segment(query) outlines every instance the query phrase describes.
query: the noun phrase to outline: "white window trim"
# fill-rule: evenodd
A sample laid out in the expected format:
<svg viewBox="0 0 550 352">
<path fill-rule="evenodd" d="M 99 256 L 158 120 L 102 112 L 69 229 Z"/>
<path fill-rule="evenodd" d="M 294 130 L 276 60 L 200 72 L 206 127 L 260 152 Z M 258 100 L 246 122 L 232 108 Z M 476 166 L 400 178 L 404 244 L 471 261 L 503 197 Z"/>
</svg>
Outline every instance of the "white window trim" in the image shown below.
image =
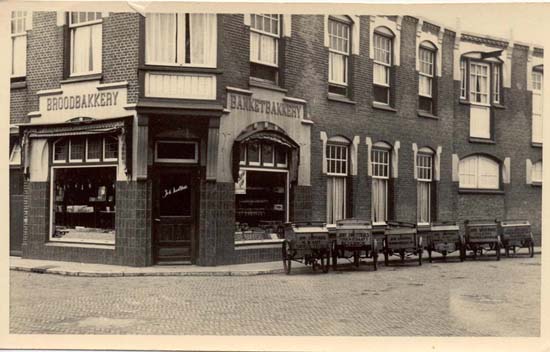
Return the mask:
<svg viewBox="0 0 550 352">
<path fill-rule="evenodd" d="M 370 16 L 369 44 L 369 55 L 370 59 L 374 60 L 374 33 L 376 28 L 381 26 L 386 27 L 392 31 L 394 35 L 392 42 L 392 66 L 400 66 L 400 45 L 396 44 L 401 42 L 400 37 L 401 32 L 401 28 L 402 16 L 398 16 L 395 22 L 391 20 L 385 16 Z"/>
<path fill-rule="evenodd" d="M 272 155 L 271 162 L 267 162 L 263 160 L 263 158 L 261 160 L 263 166 L 268 167 L 275 167 L 275 145 L 271 144 L 272 151 Z M 262 150 L 266 144 L 261 144 L 260 147 Z M 263 157 L 263 151 L 261 154 L 262 156 Z"/>
<path fill-rule="evenodd" d="M 247 161 L 248 165 L 253 166 L 261 166 L 262 156 L 261 143 L 257 142 L 255 142 L 258 146 L 258 161 L 250 161 L 248 158 L 248 152 L 247 155 Z M 247 143 L 247 150 L 249 145 Z"/>
<path fill-rule="evenodd" d="M 445 29 L 444 27 L 440 27 L 439 33 L 437 35 L 431 32 L 422 31 L 423 20 L 419 20 L 417 24 L 416 47 L 416 70 L 420 72 L 420 60 L 419 62 L 420 54 L 419 56 L 421 44 L 426 41 L 429 42 L 435 46 L 435 50 L 434 61 L 435 69 L 434 76 L 441 77 L 442 73 L 442 48 L 443 36 Z"/>
<path fill-rule="evenodd" d="M 19 78 L 28 76 L 25 68 L 25 74 L 11 74 L 12 67 L 14 58 L 13 45 L 14 38 L 25 36 L 27 38 L 28 30 L 32 29 L 32 11 L 26 11 L 25 18 L 25 27 L 23 31 L 15 33 L 11 33 L 11 29 L 10 32 L 11 42 L 10 44 L 12 49 L 10 65 L 10 78 Z M 27 59 L 27 44 L 25 50 L 25 62 Z M 12 20 L 10 16 L 10 26 Z"/>
<path fill-rule="evenodd" d="M 56 238 L 52 237 L 53 226 L 54 226 L 53 222 L 54 200 L 55 199 L 54 192 L 54 169 L 77 168 L 106 167 L 111 167 L 115 168 L 115 183 L 118 178 L 118 165 L 81 165 L 75 166 L 66 165 L 64 166 L 50 166 L 50 195 L 49 226 L 49 232 L 48 241 L 53 242 L 91 244 L 97 244 L 114 245 L 117 241 L 101 240 L 86 240 L 82 239 L 78 240 L 68 240 L 60 238 Z M 115 239 L 116 237 L 116 224 L 115 226 Z M 116 212 L 115 215 L 116 218 Z"/>
<path fill-rule="evenodd" d="M 107 136 L 103 138 L 102 144 L 102 148 L 103 154 L 102 152 L 103 161 L 108 162 L 117 161 L 120 156 L 119 154 L 117 158 L 107 158 L 105 157 L 106 151 L 106 140 L 109 138 L 116 138 L 114 137 L 109 137 Z M 120 141 L 118 137 L 117 138 L 117 144 L 119 147 L 120 149 Z"/>
<path fill-rule="evenodd" d="M 68 157 L 69 163 L 82 163 L 85 159 L 85 145 L 83 145 L 84 149 L 83 154 L 84 152 L 83 158 L 79 159 L 73 159 L 71 153 L 72 143 L 72 139 L 69 139 L 68 148 Z"/>
<path fill-rule="evenodd" d="M 347 177 L 349 175 L 350 163 L 349 157 L 350 151 L 349 142 L 342 137 L 336 136 L 330 138 L 326 146 L 324 157 L 327 163 L 327 176 L 343 177 Z M 327 157 L 326 153 L 328 149 L 333 146 L 338 147 L 345 148 L 346 153 L 345 154 L 345 158 L 338 159 L 334 159 Z M 329 160 L 333 160 L 345 163 L 345 173 L 333 172 L 329 172 Z"/>
<path fill-rule="evenodd" d="M 71 22 L 71 13 L 73 12 L 68 12 L 69 34 L 70 40 L 69 57 L 70 77 L 76 77 L 89 75 L 93 74 L 97 74 L 102 72 L 103 60 L 103 33 L 101 36 L 101 42 L 99 46 L 101 52 L 99 56 L 101 61 L 97 64 L 98 68 L 94 70 L 90 71 L 82 72 L 73 72 L 74 40 L 74 29 L 81 27 L 99 25 L 103 26 L 103 16 L 101 19 L 73 24 Z M 100 29 L 103 31 L 103 28 Z"/>
<path fill-rule="evenodd" d="M 476 155 L 471 155 L 466 157 L 459 160 L 458 170 L 459 182 L 459 188 L 469 190 L 469 189 L 484 190 L 500 190 L 500 186 L 501 182 L 504 183 L 503 179 L 501 174 L 502 172 L 503 165 L 499 162 L 488 157 L 483 155 L 479 155 L 475 154 Z M 480 168 L 479 166 L 482 159 L 488 160 L 497 164 L 498 169 L 496 175 L 498 178 L 498 183 L 497 187 L 480 187 Z M 465 160 L 472 158 L 476 158 L 476 168 L 475 181 L 475 185 L 471 185 L 463 186 L 460 185 L 460 174 L 461 176 L 460 167 L 460 163 Z"/>
<path fill-rule="evenodd" d="M 350 27 L 350 38 L 351 44 L 350 51 L 350 55 L 360 55 L 360 19 L 358 15 L 346 14 L 346 20 L 351 20 Z M 333 17 L 337 19 L 341 16 L 331 15 L 324 15 L 324 46 L 330 49 L 329 28 L 329 17 Z"/>
<path fill-rule="evenodd" d="M 86 162 L 99 162 L 101 158 L 93 159 L 88 158 L 88 146 L 89 138 L 86 138 L 85 141 L 85 158 Z M 101 138 L 101 146 L 103 146 L 103 138 Z"/>
<path fill-rule="evenodd" d="M 471 94 L 473 93 L 478 94 L 472 90 L 472 85 L 467 83 L 467 97 L 472 105 L 476 105 L 490 107 L 491 105 L 492 87 L 491 68 L 491 64 L 487 62 L 475 61 L 469 61 L 467 67 L 468 65 L 467 78 L 469 83 L 471 81 L 472 71 L 471 69 L 473 65 L 484 66 L 487 68 L 487 92 L 480 94 L 487 95 L 487 103 L 477 102 L 471 100 Z"/>
<path fill-rule="evenodd" d="M 198 157 L 199 147 L 199 143 L 195 141 L 183 141 L 163 140 L 159 140 L 155 142 L 155 152 L 154 154 L 155 162 L 170 163 L 175 163 L 194 164 L 198 163 L 199 159 Z M 167 158 L 158 158 L 158 143 L 175 144 L 193 144 L 195 147 L 194 159 Z"/>
<path fill-rule="evenodd" d="M 287 168 L 288 166 L 288 152 L 285 151 L 285 160 L 284 164 L 282 163 L 278 163 L 276 160 L 276 147 L 275 150 L 275 163 L 277 168 Z"/>
<path fill-rule="evenodd" d="M 240 149 L 244 150 L 244 160 L 240 159 L 239 163 L 239 165 L 243 166 L 246 165 L 247 161 L 247 145 L 245 144 L 241 144 L 240 147 Z M 239 158 L 240 158 L 240 154 L 241 150 L 239 150 Z"/>
</svg>

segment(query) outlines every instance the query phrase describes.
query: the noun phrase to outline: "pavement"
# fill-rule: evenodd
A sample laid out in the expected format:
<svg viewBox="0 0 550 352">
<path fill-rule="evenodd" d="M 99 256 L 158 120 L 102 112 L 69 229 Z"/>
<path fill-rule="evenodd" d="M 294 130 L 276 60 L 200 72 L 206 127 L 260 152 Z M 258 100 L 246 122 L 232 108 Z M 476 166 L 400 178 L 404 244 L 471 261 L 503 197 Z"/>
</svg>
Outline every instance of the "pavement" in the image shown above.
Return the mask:
<svg viewBox="0 0 550 352">
<path fill-rule="evenodd" d="M 10 270 L 30 272 L 45 274 L 53 274 L 69 276 L 96 277 L 124 277 L 147 276 L 248 276 L 283 273 L 283 268 L 282 261 L 266 262 L 245 264 L 213 266 L 179 265 L 159 265 L 147 267 L 133 267 L 113 265 L 95 264 L 45 260 L 25 259 L 20 257 L 10 256 Z M 292 273 L 301 273 L 312 268 L 297 262 L 292 262 Z M 456 260 L 459 253 L 455 252 L 448 256 L 449 260 Z M 535 254 L 541 254 L 541 247 L 535 247 Z M 383 256 L 379 255 L 379 265 L 383 266 Z M 423 253 L 425 257 L 424 262 L 428 263 L 427 254 Z M 391 257 L 391 261 L 398 261 L 397 257 Z M 438 254 L 434 252 L 434 258 L 438 259 Z M 415 261 L 413 259 L 409 259 L 410 263 Z M 519 253 L 527 251 L 523 249 Z"/>
<path fill-rule="evenodd" d="M 93 277 L 50 275 L 17 271 L 10 271 L 10 334 L 38 334 L 220 335 L 289 336 L 519 336 L 540 337 L 541 256 L 519 255 L 515 258 L 504 258 L 498 262 L 492 256 L 463 262 L 456 260 L 426 262 L 420 267 L 414 259 L 404 263 L 392 262 L 389 267 L 382 265 L 375 272 L 369 262 L 358 267 L 342 262 L 338 269 L 325 274 L 307 267 L 303 273 L 293 270 L 291 276 L 285 274 L 195 277 L 191 276 Z M 186 267 L 181 273 L 235 273 L 280 270 L 283 263 L 276 262 L 253 266 L 207 268 Z M 153 267 L 149 273 L 173 269 Z M 56 263 L 60 269 L 64 263 Z"/>
</svg>

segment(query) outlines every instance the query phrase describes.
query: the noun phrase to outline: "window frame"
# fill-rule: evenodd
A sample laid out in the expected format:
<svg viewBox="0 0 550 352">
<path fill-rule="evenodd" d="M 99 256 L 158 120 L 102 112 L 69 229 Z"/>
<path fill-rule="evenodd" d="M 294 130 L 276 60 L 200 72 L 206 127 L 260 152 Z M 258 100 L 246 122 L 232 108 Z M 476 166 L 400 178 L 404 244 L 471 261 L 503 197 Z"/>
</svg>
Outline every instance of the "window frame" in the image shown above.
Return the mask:
<svg viewBox="0 0 550 352">
<path fill-rule="evenodd" d="M 502 163 L 496 159 L 490 157 L 483 154 L 472 154 L 465 157 L 459 160 L 459 190 L 467 190 L 492 191 L 498 191 L 502 189 Z M 480 186 L 481 179 L 480 166 L 481 161 L 486 161 L 495 165 L 497 169 L 496 173 L 497 183 L 496 187 L 484 187 Z M 462 185 L 461 179 L 463 174 L 461 168 L 462 162 L 468 159 L 473 159 L 471 158 L 475 158 L 475 185 L 469 184 Z"/>
<path fill-rule="evenodd" d="M 531 119 L 532 121 L 531 142 L 537 145 L 542 145 L 543 141 L 543 121 L 544 115 L 543 111 L 544 99 L 544 72 L 539 68 L 534 68 L 531 72 L 532 88 L 532 104 Z M 541 111 L 535 113 L 536 108 L 534 101 L 534 95 L 538 95 L 541 106 L 537 108 Z M 539 135 L 535 136 L 535 130 Z M 537 132 L 537 128 L 539 129 Z"/>
<path fill-rule="evenodd" d="M 389 219 L 389 204 L 390 198 L 389 198 L 391 171 L 391 146 L 374 145 L 371 150 L 371 173 L 372 177 L 371 184 L 372 189 L 371 194 L 371 219 L 374 225 L 385 225 Z M 385 189 L 384 192 L 385 196 L 384 209 L 384 221 L 375 221 L 374 216 L 374 203 L 375 199 L 374 194 L 375 180 L 377 180 L 378 184 L 383 183 Z M 382 168 L 387 170 L 381 175 L 377 174 L 376 170 L 380 170 L 380 168 L 376 168 L 375 165 L 381 166 Z M 386 155 L 387 162 L 377 161 L 381 155 Z"/>
<path fill-rule="evenodd" d="M 10 19 L 10 36 L 12 52 L 10 66 L 10 78 L 15 79 L 19 79 L 23 78 L 27 76 L 26 68 L 27 60 L 27 31 L 28 25 L 27 21 L 29 20 L 27 11 L 12 11 Z M 25 68 L 23 73 L 21 74 L 14 73 L 14 63 L 16 62 L 15 43 L 16 39 L 21 37 L 25 37 L 25 41 L 23 57 L 25 61 Z M 21 21 L 22 27 L 17 32 L 18 21 Z M 13 30 L 14 27 L 13 22 L 16 22 L 15 28 L 16 28 L 15 34 Z"/>
<path fill-rule="evenodd" d="M 463 55 L 460 59 L 460 74 L 461 78 L 460 83 L 460 90 L 459 94 L 460 100 L 476 105 L 491 107 L 495 105 L 500 106 L 503 104 L 503 75 L 504 63 L 501 61 L 474 58 Z M 475 101 L 471 99 L 472 89 L 471 85 L 472 65 L 487 66 L 487 102 L 485 103 Z M 494 98 L 498 95 L 498 99 Z"/>
<path fill-rule="evenodd" d="M 395 35 L 388 29 L 384 27 L 378 27 L 374 29 L 373 36 L 373 90 L 377 87 L 380 87 L 386 91 L 386 102 L 382 101 L 376 100 L 376 94 L 373 94 L 373 101 L 378 104 L 389 106 L 391 106 L 391 91 L 392 87 L 391 82 L 392 68 L 394 64 L 394 55 Z M 378 82 L 376 78 L 376 69 L 377 65 L 383 67 L 386 73 L 387 83 Z M 381 50 L 385 52 L 385 55 L 389 55 L 389 62 L 377 60 L 376 50 Z M 377 47 L 377 37 L 389 41 L 389 50 L 385 50 L 385 48 Z M 389 33 L 383 33 L 387 31 Z"/>
<path fill-rule="evenodd" d="M 426 46 L 421 43 L 419 49 L 419 69 L 418 73 L 419 77 L 419 83 L 420 81 L 420 76 L 425 77 L 429 82 L 429 95 L 420 92 L 420 82 L 419 85 L 419 90 L 418 95 L 424 97 L 433 99 L 434 81 L 436 66 L 435 68 L 436 62 L 436 57 L 437 53 L 435 49 Z M 428 53 L 431 57 L 432 61 L 430 62 L 423 61 L 422 56 L 422 52 Z M 423 64 L 431 65 L 431 73 L 423 72 L 422 67 Z"/>
<path fill-rule="evenodd" d="M 249 37 L 252 42 L 252 32 L 257 33 L 260 37 L 260 44 L 261 42 L 261 36 L 266 36 L 274 38 L 275 44 L 275 55 L 274 55 L 276 62 L 275 64 L 258 60 L 252 58 L 252 52 L 249 53 L 249 59 L 250 63 L 267 66 L 274 68 L 279 69 L 280 64 L 279 60 L 280 50 L 280 43 L 282 31 L 282 14 L 276 14 L 277 18 L 278 16 L 277 23 L 278 33 L 276 34 L 255 28 L 253 26 L 253 16 L 261 16 L 263 20 L 267 16 L 264 14 L 251 14 L 250 31 L 251 33 Z M 274 19 L 270 17 L 270 22 Z"/>
<path fill-rule="evenodd" d="M 432 200 L 433 192 L 432 188 L 434 179 L 434 155 L 433 151 L 423 148 L 419 150 L 416 156 L 416 160 L 417 188 L 417 224 L 422 225 L 427 225 L 431 223 L 432 217 Z M 427 222 L 420 221 L 420 204 L 421 200 L 419 192 L 420 184 L 426 184 L 427 190 L 428 191 L 427 198 Z M 422 177 L 426 170 L 430 177 Z M 428 161 L 429 166 L 426 166 L 426 163 L 422 163 L 421 160 Z"/>
<path fill-rule="evenodd" d="M 327 30 L 329 41 L 329 65 L 328 63 L 329 73 L 328 80 L 329 86 L 334 86 L 348 89 L 350 78 L 350 70 L 349 72 L 351 54 L 352 38 L 352 28 L 353 24 L 351 20 L 345 20 L 342 18 L 337 18 L 333 16 L 329 16 L 328 21 L 328 26 Z M 331 80 L 331 74 L 332 70 L 331 61 L 331 55 L 341 55 L 344 59 L 344 82 L 339 82 Z M 347 38 L 330 33 L 333 27 L 332 24 L 340 25 L 343 28 L 347 28 Z M 332 43 L 333 39 L 340 40 L 346 42 L 347 52 L 332 48 Z"/>
<path fill-rule="evenodd" d="M 186 140 L 173 140 L 161 139 L 155 141 L 154 146 L 154 161 L 157 163 L 167 163 L 190 164 L 197 164 L 199 161 L 199 148 L 200 146 L 198 141 Z M 185 144 L 189 145 L 190 144 L 194 145 L 194 155 L 193 159 L 173 158 L 158 158 L 158 147 L 159 143 L 174 144 L 178 144 L 182 145 Z"/>
<path fill-rule="evenodd" d="M 343 144 L 342 143 L 328 142 L 325 149 L 325 157 L 327 165 L 327 176 L 347 177 L 349 174 L 349 166 L 350 150 L 349 145 Z M 334 170 L 331 170 L 330 161 L 334 161 L 335 169 L 345 170 L 345 172 L 338 172 Z M 345 156 L 345 158 L 339 157 L 338 159 L 337 155 L 336 150 L 339 150 L 341 156 Z M 334 154 L 329 153 L 330 148 L 334 148 L 335 152 Z M 334 155 L 336 156 L 333 158 L 329 156 Z M 344 151 L 344 153 L 341 152 Z"/>
<path fill-rule="evenodd" d="M 103 17 L 101 12 L 93 11 L 72 11 L 67 13 L 68 21 L 67 19 L 69 34 L 69 77 L 77 77 L 103 73 L 103 67 Z M 74 45 L 75 47 L 75 33 L 78 28 L 88 27 L 92 27 L 97 25 L 101 26 L 100 32 L 101 36 L 100 42 L 98 46 L 99 54 L 99 61 L 96 68 L 90 71 L 74 72 L 75 54 Z M 88 20 L 81 22 L 73 23 L 72 15 L 81 13 L 95 13 L 101 15 L 100 19 Z M 95 56 L 92 50 L 91 57 Z"/>
</svg>

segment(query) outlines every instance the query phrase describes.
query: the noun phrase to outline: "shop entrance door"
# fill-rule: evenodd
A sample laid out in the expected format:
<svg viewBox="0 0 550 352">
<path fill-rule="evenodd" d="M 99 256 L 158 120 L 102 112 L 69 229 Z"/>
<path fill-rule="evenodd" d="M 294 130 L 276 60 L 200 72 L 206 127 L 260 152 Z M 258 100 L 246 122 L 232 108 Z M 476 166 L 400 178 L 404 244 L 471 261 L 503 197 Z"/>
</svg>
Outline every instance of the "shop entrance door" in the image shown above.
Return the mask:
<svg viewBox="0 0 550 352">
<path fill-rule="evenodd" d="M 155 173 L 153 193 L 154 209 L 154 252 L 156 264 L 194 264 L 195 256 L 196 216 L 196 204 L 197 182 L 196 171 L 188 169 L 159 167 Z"/>
</svg>

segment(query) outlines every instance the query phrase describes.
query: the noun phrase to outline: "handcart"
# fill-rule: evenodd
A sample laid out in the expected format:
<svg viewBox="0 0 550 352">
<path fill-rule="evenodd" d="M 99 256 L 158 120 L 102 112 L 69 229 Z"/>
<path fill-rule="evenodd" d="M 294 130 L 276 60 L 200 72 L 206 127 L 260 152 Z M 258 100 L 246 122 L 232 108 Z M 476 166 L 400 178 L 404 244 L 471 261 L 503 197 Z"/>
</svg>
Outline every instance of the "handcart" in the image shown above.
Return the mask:
<svg viewBox="0 0 550 352">
<path fill-rule="evenodd" d="M 333 269 L 336 269 L 338 258 L 353 259 L 354 266 L 359 267 L 361 258 L 372 258 L 374 270 L 377 270 L 377 264 L 378 254 L 377 241 L 373 238 L 371 222 L 357 219 L 347 219 L 337 221 L 336 227 L 331 235 L 331 249 Z"/>
<path fill-rule="evenodd" d="M 414 224 L 402 222 L 388 222 L 388 225 L 385 230 L 384 235 L 384 247 L 383 245 L 384 260 L 386 267 L 389 263 L 389 256 L 392 255 L 400 256 L 402 264 L 406 257 L 414 256 L 418 256 L 418 264 L 422 266 L 422 254 L 423 250 L 422 245 L 422 235 L 417 233 L 416 225 Z"/>
<path fill-rule="evenodd" d="M 473 255 L 473 259 L 476 259 L 478 254 L 483 255 L 483 250 L 496 252 L 496 261 L 500 260 L 500 251 L 501 247 L 500 238 L 498 234 L 497 222 L 494 220 L 477 220 L 473 221 L 465 220 L 465 251 L 471 251 Z"/>
<path fill-rule="evenodd" d="M 502 244 L 505 250 L 505 255 L 509 257 L 511 249 L 515 255 L 516 253 L 516 249 L 527 248 L 530 257 L 534 257 L 534 239 L 531 230 L 531 226 L 529 222 L 525 220 L 510 220 L 508 221 L 501 221 L 499 224 L 499 231 Z"/>
<path fill-rule="evenodd" d="M 447 255 L 456 251 L 459 251 L 459 258 L 461 262 L 465 259 L 465 238 L 460 234 L 459 227 L 455 222 L 440 222 L 438 223 L 432 223 L 423 234 L 424 236 L 426 247 L 425 247 L 428 252 L 429 262 L 432 263 L 432 252 L 436 252 L 440 253 L 446 262 Z"/>
<path fill-rule="evenodd" d="M 285 239 L 282 245 L 282 257 L 285 274 L 290 274 L 292 261 L 296 261 L 308 265 L 312 265 L 312 269 L 316 270 L 319 265 L 324 273 L 328 272 L 329 267 L 330 249 L 330 243 L 328 231 L 324 223 L 319 221 L 311 221 L 309 222 L 300 222 L 285 224 Z"/>
</svg>

